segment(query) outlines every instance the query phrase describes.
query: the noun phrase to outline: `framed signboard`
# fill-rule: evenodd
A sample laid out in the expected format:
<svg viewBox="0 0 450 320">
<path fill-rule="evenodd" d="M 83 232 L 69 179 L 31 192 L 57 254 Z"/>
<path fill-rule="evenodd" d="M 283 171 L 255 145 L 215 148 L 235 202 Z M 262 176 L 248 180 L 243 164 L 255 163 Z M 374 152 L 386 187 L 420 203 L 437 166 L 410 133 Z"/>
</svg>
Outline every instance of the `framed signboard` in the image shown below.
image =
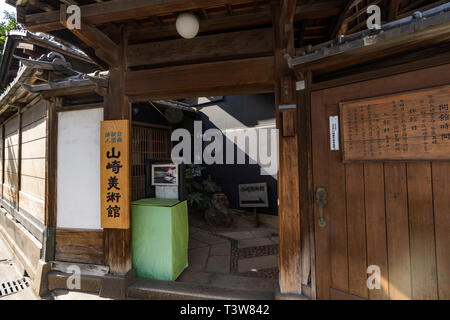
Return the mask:
<svg viewBox="0 0 450 320">
<path fill-rule="evenodd" d="M 450 96 L 450 85 L 406 92 L 388 96 L 377 97 L 361 100 L 340 103 L 340 120 L 342 131 L 341 140 L 344 162 L 356 161 L 435 160 L 450 160 L 450 114 L 449 110 Z"/>
<path fill-rule="evenodd" d="M 152 167 L 152 186 L 178 186 L 178 165 L 172 164 L 153 164 Z"/>
<path fill-rule="evenodd" d="M 129 150 L 130 143 L 129 141 L 130 125 L 128 120 L 115 120 L 113 121 L 103 121 L 101 124 L 101 212 L 101 224 L 102 228 L 117 229 L 130 229 L 130 171 Z"/>
<path fill-rule="evenodd" d="M 267 187 L 267 183 L 255 183 L 253 184 L 241 184 L 237 187 L 239 187 L 239 199 L 240 207 L 245 208 L 269 207 L 268 196 Z"/>
</svg>

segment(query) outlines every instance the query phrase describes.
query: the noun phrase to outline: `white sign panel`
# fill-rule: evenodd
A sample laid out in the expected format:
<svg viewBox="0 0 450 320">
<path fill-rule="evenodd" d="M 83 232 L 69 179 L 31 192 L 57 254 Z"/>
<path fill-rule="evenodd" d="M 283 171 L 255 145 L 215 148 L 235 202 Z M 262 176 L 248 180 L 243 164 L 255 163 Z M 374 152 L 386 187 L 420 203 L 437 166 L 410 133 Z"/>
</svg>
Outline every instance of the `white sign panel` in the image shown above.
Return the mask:
<svg viewBox="0 0 450 320">
<path fill-rule="evenodd" d="M 329 117 L 330 127 L 330 148 L 333 152 L 340 149 L 339 142 L 339 116 Z"/>
<path fill-rule="evenodd" d="M 248 207 L 252 208 L 259 207 L 269 207 L 268 198 L 267 187 L 267 183 L 256 183 L 254 184 L 243 184 L 239 185 L 239 197 L 240 207 Z"/>
<path fill-rule="evenodd" d="M 103 119 L 103 108 L 86 110 L 65 112 L 58 113 L 58 136 L 57 197 L 57 228 L 94 230 L 101 229 L 100 220 L 100 211 L 101 206 L 100 199 L 100 124 Z"/>
<path fill-rule="evenodd" d="M 178 188 L 176 185 L 175 187 L 171 186 L 155 186 L 155 194 L 156 198 L 167 199 L 179 199 Z"/>
</svg>

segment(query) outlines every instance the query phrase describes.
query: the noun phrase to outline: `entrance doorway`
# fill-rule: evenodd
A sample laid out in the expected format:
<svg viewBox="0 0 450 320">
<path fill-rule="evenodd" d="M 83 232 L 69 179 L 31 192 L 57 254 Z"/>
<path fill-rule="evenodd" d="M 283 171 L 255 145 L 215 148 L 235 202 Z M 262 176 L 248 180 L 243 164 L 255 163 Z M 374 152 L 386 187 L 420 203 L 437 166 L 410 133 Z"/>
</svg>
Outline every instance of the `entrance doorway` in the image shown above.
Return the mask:
<svg viewBox="0 0 450 320">
<path fill-rule="evenodd" d="M 198 187 L 186 186 L 186 194 L 189 204 L 189 229 L 188 266 L 176 281 L 181 283 L 201 285 L 236 290 L 267 292 L 273 296 L 278 286 L 279 270 L 277 182 L 277 173 L 261 175 L 264 170 L 257 163 L 251 164 L 249 150 L 240 150 L 236 141 L 232 141 L 236 159 L 239 152 L 245 153 L 245 164 L 236 163 L 207 165 L 187 166 L 187 172 L 193 167 L 201 167 L 202 177 L 190 182 L 208 188 L 207 181 L 219 189 L 213 194 Z M 163 162 L 170 161 L 172 147 L 178 142 L 171 143 L 171 133 L 178 129 L 187 130 L 192 139 L 195 139 L 194 123 L 201 124 L 203 133 L 209 129 L 215 129 L 223 134 L 224 150 L 226 156 L 227 132 L 232 132 L 234 136 L 245 135 L 247 130 L 268 130 L 275 129 L 275 110 L 273 94 L 222 96 L 206 97 L 191 99 L 161 100 L 133 105 L 132 176 L 132 196 L 134 201 L 148 196 L 145 190 L 146 173 L 144 163 L 148 160 Z M 239 184 L 265 183 L 267 191 L 267 205 L 256 208 L 240 207 L 239 196 Z M 225 208 L 219 208 L 227 211 L 232 221 L 229 225 L 217 225 L 205 216 L 205 211 L 212 206 L 210 200 L 216 195 L 225 200 Z M 209 199 L 206 204 L 197 205 L 193 192 Z"/>
</svg>

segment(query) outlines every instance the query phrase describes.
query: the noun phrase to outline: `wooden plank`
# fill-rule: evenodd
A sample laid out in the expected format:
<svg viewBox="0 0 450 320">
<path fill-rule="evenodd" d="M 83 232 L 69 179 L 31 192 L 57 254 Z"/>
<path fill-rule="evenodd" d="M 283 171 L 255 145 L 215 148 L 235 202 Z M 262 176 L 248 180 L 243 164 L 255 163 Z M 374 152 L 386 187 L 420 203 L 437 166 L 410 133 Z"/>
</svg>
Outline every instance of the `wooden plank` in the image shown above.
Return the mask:
<svg viewBox="0 0 450 320">
<path fill-rule="evenodd" d="M 280 290 L 282 294 L 302 294 L 302 288 L 301 284 L 302 276 L 301 232 L 300 189 L 299 173 L 300 168 L 299 161 L 298 114 L 297 107 L 291 113 L 292 121 L 288 136 L 279 135 L 279 159 L 278 186 L 279 207 L 278 211 L 279 215 L 280 267 Z M 236 68 L 248 69 L 244 72 L 251 72 L 265 78 L 264 82 L 273 77 L 275 72 L 275 92 L 276 120 L 277 128 L 283 130 L 283 112 L 277 107 L 283 104 L 297 104 L 295 94 L 290 94 L 286 97 L 283 83 L 289 83 L 293 85 L 294 81 L 293 77 L 284 82 L 291 73 L 285 62 L 284 55 L 286 48 L 278 31 L 280 27 L 280 9 L 277 5 L 272 8 L 274 30 L 275 48 L 274 54 L 275 58 L 275 66 L 272 58 L 258 58 L 254 60 L 254 64 L 250 69 L 246 68 L 244 60 L 237 62 L 242 66 Z M 287 46 L 289 54 L 293 54 L 293 35 L 292 33 Z M 235 77 L 228 73 L 227 79 Z M 237 79 L 231 81 L 243 82 Z M 244 74 L 238 76 L 243 78 Z"/>
<path fill-rule="evenodd" d="M 355 163 L 346 165 L 346 191 L 347 213 L 348 235 L 349 291 L 349 293 L 368 299 L 368 289 L 366 283 L 367 278 L 366 273 L 367 267 L 366 244 L 365 219 L 364 183 L 364 165 Z"/>
<path fill-rule="evenodd" d="M 38 139 L 40 140 L 36 140 L 28 142 L 22 144 L 22 158 L 26 159 L 39 158 L 45 158 L 46 143 L 46 139 Z"/>
<path fill-rule="evenodd" d="M 247 87 L 273 85 L 274 77 L 274 61 L 273 57 L 256 58 L 247 59 L 182 66 L 139 71 L 129 71 L 125 73 L 125 94 L 131 96 L 144 96 L 176 94 L 182 94 L 187 95 L 191 92 L 214 92 L 215 89 L 232 89 L 241 90 Z"/>
<path fill-rule="evenodd" d="M 57 124 L 58 116 L 57 118 L 56 108 L 62 104 L 62 98 L 57 98 L 53 101 L 46 104 L 46 116 L 47 120 L 46 137 L 47 135 L 45 151 L 46 167 L 45 192 L 45 226 L 52 228 L 56 227 L 57 219 L 57 153 L 58 129 Z M 48 257 L 53 257 L 55 252 L 50 252 Z M 54 248 L 54 244 L 49 246 Z"/>
<path fill-rule="evenodd" d="M 19 147 L 20 146 L 17 145 L 10 147 L 5 147 L 5 160 L 7 165 L 7 169 L 5 170 L 16 172 L 17 174 L 17 168 L 19 156 Z M 16 168 L 13 171 L 12 168 Z"/>
<path fill-rule="evenodd" d="M 450 85 L 439 87 L 412 91 L 385 96 L 341 103 L 341 117 L 343 156 L 344 161 L 407 160 L 423 160 L 438 159 L 442 160 L 450 158 Z"/>
<path fill-rule="evenodd" d="M 119 45 L 121 50 L 119 55 L 120 61 L 118 68 L 111 68 L 110 73 L 108 93 L 104 100 L 104 120 L 132 120 L 131 111 L 131 105 L 125 92 L 125 82 L 124 73 L 126 69 L 126 64 L 125 53 L 127 49 L 127 41 L 125 40 L 123 30 L 121 30 L 121 40 Z M 109 266 L 111 274 L 120 275 L 125 275 L 131 270 L 132 266 L 131 229 L 124 230 L 118 229 L 104 229 L 104 254 L 105 264 Z M 132 140 L 131 125 L 129 135 Z M 130 170 L 128 175 L 131 175 Z"/>
<path fill-rule="evenodd" d="M 45 179 L 45 158 L 37 158 L 35 159 L 24 159 L 20 162 L 22 162 L 21 170 L 22 168 L 22 175 Z"/>
<path fill-rule="evenodd" d="M 101 231 L 78 230 L 56 229 L 56 241 L 55 260 L 66 262 L 74 262 L 103 265 L 104 264 L 103 247 L 103 232 Z"/>
<path fill-rule="evenodd" d="M 109 267 L 101 265 L 85 264 L 80 263 L 76 263 L 75 265 L 79 267 L 82 275 L 102 277 L 109 273 Z M 53 271 L 57 271 L 65 273 L 68 273 L 68 268 L 74 265 L 75 264 L 73 263 L 69 263 L 57 261 L 53 261 L 51 264 L 51 268 Z"/>
<path fill-rule="evenodd" d="M 46 104 L 45 100 L 42 100 L 37 103 L 22 113 L 22 127 L 26 127 L 33 123 L 38 121 L 46 117 Z"/>
<path fill-rule="evenodd" d="M 101 136 L 100 150 L 101 156 L 101 211 L 101 222 L 102 228 L 115 229 L 130 229 L 130 188 L 130 127 L 129 120 L 110 120 L 101 122 Z"/>
<path fill-rule="evenodd" d="M 41 119 L 28 125 L 24 127 L 23 126 L 22 135 L 22 142 L 24 143 L 43 138 L 47 137 L 46 136 L 46 120 L 45 118 L 41 118 Z"/>
<path fill-rule="evenodd" d="M 5 184 L 17 189 L 18 187 L 18 175 L 17 173 L 13 173 L 6 171 L 5 172 Z M 15 197 L 14 197 L 15 199 L 17 198 Z"/>
<path fill-rule="evenodd" d="M 302 212 L 300 225 L 301 227 L 302 277 L 301 281 L 302 285 L 302 294 L 311 297 L 313 290 L 309 290 L 309 295 L 305 291 L 305 286 L 312 287 L 312 273 L 313 255 L 312 251 L 313 245 L 311 244 L 312 234 L 312 225 L 315 220 L 311 217 L 312 211 L 312 200 L 310 196 L 313 188 L 309 185 L 312 183 L 310 173 L 310 146 L 311 148 L 310 139 L 309 112 L 310 108 L 309 97 L 310 93 L 307 89 L 301 92 L 297 92 L 297 105 L 299 109 L 298 113 L 299 157 L 299 174 L 300 188 L 299 192 L 300 196 L 300 211 Z"/>
<path fill-rule="evenodd" d="M 369 290 L 369 298 L 373 300 L 385 300 L 389 298 L 389 278 L 387 254 L 386 229 L 385 208 L 385 193 L 384 170 L 383 163 L 365 163 L 364 168 L 365 206 L 366 216 L 367 257 L 367 266 L 375 265 L 379 267 L 381 271 L 381 289 L 373 289 Z"/>
<path fill-rule="evenodd" d="M 323 74 L 338 70 L 342 70 L 351 66 L 358 65 L 379 59 L 391 57 L 407 52 L 420 49 L 429 46 L 434 46 L 440 43 L 444 43 L 450 39 L 449 22 L 447 22 L 408 34 L 401 37 L 395 37 L 385 40 L 383 40 L 369 46 L 363 46 L 337 54 L 327 56 L 322 59 L 316 60 L 299 65 L 294 66 L 295 72 L 315 71 L 315 74 Z"/>
<path fill-rule="evenodd" d="M 346 169 L 341 160 L 341 155 L 339 151 L 330 151 L 328 136 L 329 129 L 328 122 L 329 117 L 337 115 L 337 105 L 333 108 L 328 108 L 326 113 L 322 115 L 324 121 L 327 125 L 321 133 L 324 137 L 324 148 L 327 153 L 325 153 L 330 160 L 323 160 L 326 163 L 329 183 L 328 188 L 328 203 L 327 207 L 330 212 L 326 228 L 330 228 L 330 235 L 333 239 L 330 243 L 330 252 L 331 280 L 330 287 L 344 291 L 349 291 L 349 271 L 348 250 L 347 227 L 347 217 L 346 188 L 342 186 L 346 178 Z"/>
<path fill-rule="evenodd" d="M 328 136 L 322 133 L 328 132 L 328 123 L 325 116 L 326 112 L 326 106 L 323 102 L 324 96 L 321 92 L 312 92 L 311 97 L 312 140 L 313 176 L 315 188 L 322 187 L 328 190 L 330 186 L 327 173 L 328 162 L 327 157 L 323 156 L 328 154 Z M 316 202 L 314 204 L 314 211 L 313 222 L 315 229 L 316 269 L 316 294 L 318 299 L 325 300 L 330 299 L 331 272 L 330 249 L 330 228 L 322 228 L 318 226 L 317 222 L 319 218 L 319 209 Z M 330 206 L 326 206 L 323 211 L 324 217 L 326 221 L 330 221 L 331 211 Z"/>
<path fill-rule="evenodd" d="M 450 174 L 450 162 L 432 162 L 434 212 L 434 216 L 436 240 L 437 269 L 438 289 L 438 297 L 442 300 L 450 300 L 450 256 L 448 251 L 450 247 L 450 237 L 448 233 L 450 229 Z"/>
<path fill-rule="evenodd" d="M 412 286 L 412 299 L 438 299 L 437 288 L 436 259 L 434 226 L 433 215 L 433 200 L 431 178 L 431 165 L 428 163 L 407 163 L 408 192 L 409 218 L 410 237 Z"/>
<path fill-rule="evenodd" d="M 3 198 L 9 202 L 9 204 L 15 207 L 18 202 L 17 193 L 17 188 L 8 184 L 8 180 L 7 182 L 5 178 L 5 182 L 3 186 L 3 193 L 4 197 Z"/>
<path fill-rule="evenodd" d="M 279 29 L 280 34 L 280 38 L 282 42 L 282 47 L 288 47 L 290 38 L 294 36 L 294 29 L 293 25 L 297 2 L 296 0 L 281 0 L 280 18 Z M 293 45 L 293 42 L 290 43 Z"/>
<path fill-rule="evenodd" d="M 339 290 L 332 288 L 330 288 L 330 299 L 333 300 L 367 300 L 363 298 L 355 295 L 350 294 L 347 292 Z"/>
<path fill-rule="evenodd" d="M 41 199 L 45 197 L 45 179 L 21 175 L 20 183 L 21 181 L 20 190 L 21 190 Z"/>
<path fill-rule="evenodd" d="M 222 60 L 243 58 L 253 56 L 272 55 L 273 51 L 273 36 L 271 28 L 264 28 L 244 31 L 224 33 L 220 34 L 201 36 L 191 39 L 178 39 L 159 42 L 142 43 L 128 46 L 127 53 L 127 63 L 129 67 L 143 65 L 174 64 L 182 62 L 185 64 L 201 61 Z"/>
<path fill-rule="evenodd" d="M 270 10 L 259 10 L 255 12 L 235 14 L 231 16 L 225 16 L 211 17 L 207 20 L 203 20 L 200 25 L 199 34 L 208 34 L 241 29 L 243 30 L 257 27 L 270 25 L 272 21 L 272 16 Z M 179 37 L 174 24 L 142 26 L 127 28 L 126 33 L 126 38 L 133 43 L 137 43 L 152 40 L 165 39 Z M 345 1 L 339 1 L 333 0 L 316 3 L 300 4 L 297 5 L 294 20 L 296 21 L 308 19 L 326 18 L 338 14 Z"/>
<path fill-rule="evenodd" d="M 228 5 L 241 4 L 247 1 L 237 0 L 209 0 L 206 4 L 203 0 L 189 1 L 171 0 L 173 1 L 141 0 L 125 1 L 118 0 L 91 4 L 81 6 L 81 15 L 84 21 L 91 24 L 103 24 L 107 22 L 139 19 L 163 14 L 195 10 L 199 8 L 211 8 Z M 323 1 L 325 2 L 302 4 L 297 6 L 295 19 L 316 18 L 322 18 L 331 16 L 337 14 L 343 5 L 343 1 Z M 59 20 L 59 11 L 56 10 L 48 12 L 31 14 L 26 15 L 25 21 L 20 23 L 27 27 L 27 29 L 33 32 L 39 31 L 44 32 L 59 30 L 63 28 Z M 236 22 L 232 20 L 228 23 L 228 28 L 236 27 Z M 265 12 L 266 16 L 265 23 L 270 23 L 270 12 Z M 201 22 L 203 23 L 214 19 L 209 19 Z"/>
<path fill-rule="evenodd" d="M 117 45 L 106 35 L 95 27 L 82 21 L 80 23 L 80 28 L 70 28 L 69 30 L 77 37 L 90 47 L 94 49 L 97 57 L 98 57 L 107 63 L 111 66 L 117 66 L 118 62 L 118 54 L 119 49 Z M 60 20 L 61 24 L 67 27 L 67 4 L 60 4 Z"/>
<path fill-rule="evenodd" d="M 19 207 L 36 218 L 43 223 L 44 223 L 45 217 L 45 205 L 44 200 L 41 200 L 32 195 L 29 194 L 21 190 L 19 193 Z"/>
<path fill-rule="evenodd" d="M 411 284 L 411 267 L 410 260 L 408 204 L 407 194 L 406 163 L 384 163 L 385 192 L 386 210 L 386 223 L 387 233 L 388 255 L 389 285 L 389 294 L 391 300 L 412 299 Z"/>
</svg>

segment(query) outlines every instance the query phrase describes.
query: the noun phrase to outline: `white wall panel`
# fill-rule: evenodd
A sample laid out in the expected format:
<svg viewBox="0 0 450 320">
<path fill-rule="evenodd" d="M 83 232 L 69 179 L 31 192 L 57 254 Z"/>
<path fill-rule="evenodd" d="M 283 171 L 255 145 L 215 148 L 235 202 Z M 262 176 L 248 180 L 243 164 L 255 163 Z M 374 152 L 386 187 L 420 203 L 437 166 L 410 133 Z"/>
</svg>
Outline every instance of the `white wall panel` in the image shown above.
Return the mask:
<svg viewBox="0 0 450 320">
<path fill-rule="evenodd" d="M 100 123 L 103 119 L 103 109 L 92 109 L 80 111 L 62 112 L 58 114 L 58 158 L 57 163 L 58 167 L 57 178 L 57 227 L 73 229 L 100 229 Z"/>
</svg>

